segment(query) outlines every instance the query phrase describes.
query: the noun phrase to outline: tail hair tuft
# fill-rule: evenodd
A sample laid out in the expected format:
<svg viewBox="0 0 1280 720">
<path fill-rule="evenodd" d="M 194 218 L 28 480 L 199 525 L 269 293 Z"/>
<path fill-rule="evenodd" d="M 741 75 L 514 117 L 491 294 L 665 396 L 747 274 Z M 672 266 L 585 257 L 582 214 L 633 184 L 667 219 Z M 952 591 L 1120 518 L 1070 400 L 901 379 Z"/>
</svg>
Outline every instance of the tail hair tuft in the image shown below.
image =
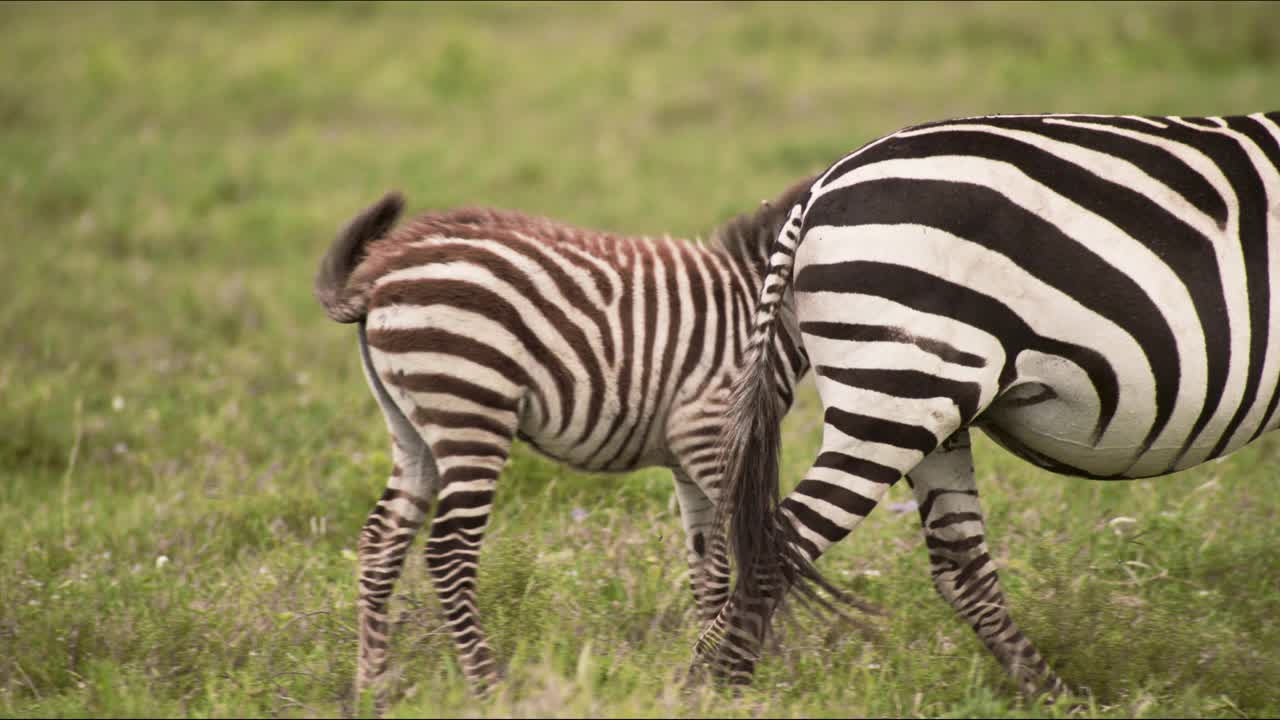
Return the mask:
<svg viewBox="0 0 1280 720">
<path fill-rule="evenodd" d="M 362 320 L 367 313 L 366 298 L 361 294 L 351 292 L 347 285 L 352 272 L 363 256 L 363 251 L 368 243 L 384 236 L 389 232 L 403 211 L 406 202 L 403 193 L 392 191 L 349 221 L 333 242 L 321 262 L 314 284 L 315 295 L 331 319 L 341 323 L 352 323 Z"/>
</svg>

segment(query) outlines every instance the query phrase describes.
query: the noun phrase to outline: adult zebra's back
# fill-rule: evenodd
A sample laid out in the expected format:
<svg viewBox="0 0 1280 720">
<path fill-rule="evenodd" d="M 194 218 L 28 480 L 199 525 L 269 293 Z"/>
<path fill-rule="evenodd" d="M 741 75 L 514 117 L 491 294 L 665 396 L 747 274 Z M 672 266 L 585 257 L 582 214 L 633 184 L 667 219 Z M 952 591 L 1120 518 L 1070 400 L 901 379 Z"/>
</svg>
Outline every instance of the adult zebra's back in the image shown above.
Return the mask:
<svg viewBox="0 0 1280 720">
<path fill-rule="evenodd" d="M 469 681 L 483 693 L 497 677 L 496 663 L 478 619 L 474 594 L 478 555 L 500 472 L 516 436 L 549 456 L 584 470 L 618 472 L 658 465 L 672 468 L 686 536 L 694 595 L 704 620 L 714 615 L 728 594 L 728 568 L 721 534 L 712 534 L 719 479 L 715 442 L 725 408 L 725 391 L 751 332 L 749 309 L 765 271 L 765 258 L 786 212 L 812 180 L 805 180 L 774 203 L 724 224 L 706 245 L 667 238 L 622 237 L 508 211 L 467 209 L 425 214 L 392 230 L 404 201 L 393 193 L 352 220 L 331 247 L 316 279 L 316 294 L 332 320 L 357 323 L 365 373 L 392 435 L 394 467 L 385 492 L 370 515 L 360 537 L 359 653 L 355 691 L 375 685 L 385 669 L 388 638 L 387 603 L 411 541 L 435 506 L 425 559 Z M 808 366 L 793 340 L 774 347 L 783 358 L 774 401 L 789 406 L 794 381 Z"/>
<path fill-rule="evenodd" d="M 779 586 L 822 580 L 810 564 L 872 511 L 888 487 L 907 474 L 917 498 L 935 585 L 1027 692 L 1059 692 L 1062 684 L 1009 617 L 986 546 L 967 432 L 977 426 L 1018 456 L 1053 471 L 1096 478 L 1135 478 L 1167 474 L 1234 451 L 1280 422 L 1280 116 L 1272 113 L 1220 118 L 1057 116 L 978 117 L 913 127 L 868 144 L 830 167 L 796 206 L 777 244 L 726 434 L 726 510 L 732 513 L 731 538 L 742 574 L 726 618 L 739 629 L 720 643 L 719 665 L 741 680 L 748 677 Z M 825 409 L 822 451 L 795 491 L 778 503 L 776 470 L 761 458 L 777 452 L 777 425 L 759 420 L 772 358 L 755 350 L 774 338 L 774 308 L 792 279 L 796 313 Z M 780 566 L 788 583 L 769 582 Z"/>
</svg>

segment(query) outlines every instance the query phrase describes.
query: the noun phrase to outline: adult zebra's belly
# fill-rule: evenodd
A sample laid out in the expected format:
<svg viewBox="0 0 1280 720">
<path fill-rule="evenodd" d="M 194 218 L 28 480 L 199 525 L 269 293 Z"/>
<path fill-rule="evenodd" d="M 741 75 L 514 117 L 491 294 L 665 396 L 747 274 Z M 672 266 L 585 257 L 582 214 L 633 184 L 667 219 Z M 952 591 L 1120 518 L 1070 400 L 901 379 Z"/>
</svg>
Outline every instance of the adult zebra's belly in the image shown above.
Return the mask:
<svg viewBox="0 0 1280 720">
<path fill-rule="evenodd" d="M 1069 474 L 1106 476 L 1120 473 L 1133 464 L 1133 456 L 1143 438 L 1144 428 L 1109 427 L 1097 438 L 1102 402 L 1098 390 L 1080 367 L 1060 357 L 1025 350 L 1016 359 L 1018 375 L 979 417 L 976 425 L 1012 453 L 1045 469 Z M 1112 419 L 1111 426 L 1123 420 Z"/>
<path fill-rule="evenodd" d="M 1103 478 L 1118 477 L 1129 477 L 1128 468 L 1133 465 L 1134 448 L 1104 448 L 1089 445 L 1086 438 L 1063 432 L 1061 426 L 1047 413 L 1038 414 L 1025 408 L 1008 409 L 1002 407 L 999 412 L 984 416 L 975 424 L 1006 450 L 1029 462 L 1047 470 L 1068 475 Z M 1032 419 L 1027 416 L 1041 415 Z"/>
<path fill-rule="evenodd" d="M 1079 366 L 1062 358 L 1024 350 L 1017 359 L 1017 374 L 1013 380 L 973 423 L 1009 451 L 1038 466 L 1058 473 L 1099 478 L 1140 478 L 1168 474 L 1229 453 L 1244 445 L 1254 429 L 1246 424 L 1240 427 L 1233 441 L 1220 448 L 1214 423 L 1188 443 L 1193 434 L 1187 419 L 1195 416 L 1188 412 L 1175 413 L 1172 419 L 1145 449 L 1155 414 L 1152 406 L 1132 397 L 1132 383 L 1125 385 L 1126 374 L 1120 372 L 1120 391 L 1131 393 L 1127 401 L 1119 402 L 1117 411 L 1108 418 L 1101 411 L 1104 404 L 1101 393 Z"/>
</svg>

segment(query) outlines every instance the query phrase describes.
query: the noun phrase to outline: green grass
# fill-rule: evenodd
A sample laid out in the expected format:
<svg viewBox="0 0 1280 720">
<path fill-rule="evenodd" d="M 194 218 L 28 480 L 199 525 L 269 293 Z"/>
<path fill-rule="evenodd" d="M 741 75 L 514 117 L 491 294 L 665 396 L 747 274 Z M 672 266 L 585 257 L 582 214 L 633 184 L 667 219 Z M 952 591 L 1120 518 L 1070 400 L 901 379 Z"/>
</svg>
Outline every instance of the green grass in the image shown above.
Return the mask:
<svg viewBox="0 0 1280 720">
<path fill-rule="evenodd" d="M 1280 109 L 1280 8 L 1275 5 L 765 5 L 56 4 L 0 4 L 0 266 L 6 295 L 0 317 L 0 716 L 335 716 L 347 706 L 354 667 L 354 542 L 390 468 L 384 428 L 360 374 L 353 330 L 326 321 L 309 290 L 316 262 L 339 225 L 390 187 L 405 189 L 413 209 L 492 203 L 618 231 L 701 235 L 867 140 L 907 124 L 966 114 L 1049 111 L 1220 114 Z M 576 474 L 519 447 L 502 483 L 481 569 L 481 604 L 510 680 L 491 703 L 469 699 L 417 556 L 398 589 L 393 660 L 396 715 L 683 716 L 1061 716 L 1067 709 L 1024 705 L 968 629 L 933 592 L 915 515 L 883 507 L 822 563 L 828 574 L 889 610 L 881 640 L 868 643 L 799 618 L 741 697 L 677 687 L 696 633 L 685 583 L 681 533 L 665 471 L 610 478 Z M 1105 716 L 1264 716 L 1280 714 L 1280 493 L 1274 438 L 1220 461 L 1163 481 L 1097 483 L 1039 473 L 982 441 L 977 458 L 991 541 L 1015 615 L 1066 680 L 1095 691 L 1090 713 Z M 785 482 L 794 482 L 814 455 L 820 426 L 816 396 L 808 385 L 786 425 Z M 899 486 L 886 503 L 909 499 Z"/>
</svg>

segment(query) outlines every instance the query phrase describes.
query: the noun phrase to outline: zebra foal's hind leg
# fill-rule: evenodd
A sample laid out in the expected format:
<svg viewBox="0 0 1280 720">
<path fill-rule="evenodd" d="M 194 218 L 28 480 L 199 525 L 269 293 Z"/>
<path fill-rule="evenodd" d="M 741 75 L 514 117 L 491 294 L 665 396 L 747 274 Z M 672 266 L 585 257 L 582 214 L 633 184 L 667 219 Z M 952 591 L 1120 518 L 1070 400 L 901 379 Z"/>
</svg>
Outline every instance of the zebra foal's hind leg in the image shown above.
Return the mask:
<svg viewBox="0 0 1280 720">
<path fill-rule="evenodd" d="M 1065 686 L 1010 617 L 985 540 L 985 527 L 975 482 L 969 431 L 965 429 L 957 432 L 911 471 L 909 476 L 916 498 L 930 560 L 932 580 L 938 593 L 968 622 L 982 641 L 1008 671 L 1022 692 L 1030 696 L 1046 693 L 1052 698 L 1065 691 Z"/>
<path fill-rule="evenodd" d="M 381 681 L 386 668 L 389 642 L 388 602 L 403 568 L 404 560 L 417 532 L 422 526 L 440 483 L 434 459 L 418 432 L 396 406 L 370 367 L 367 352 L 362 352 L 365 362 L 366 378 L 383 412 L 392 440 L 393 467 L 385 491 L 365 522 L 358 540 L 358 628 L 359 646 L 354 687 L 354 702 L 358 704 L 362 691 L 372 689 L 375 694 L 375 705 L 379 713 L 385 708 L 386 696 Z"/>
<path fill-rule="evenodd" d="M 367 346 L 363 347 L 367 376 L 399 440 L 406 446 L 410 435 L 424 459 L 421 476 L 430 479 L 431 496 L 408 499 L 396 495 L 397 511 L 414 531 L 424 523 L 431 498 L 435 497 L 435 509 L 425 548 L 425 564 L 459 655 L 462 672 L 477 695 L 485 696 L 500 677 L 495 659 L 478 619 L 476 600 L 477 561 L 498 477 L 508 456 L 518 425 L 519 387 L 489 388 L 448 373 L 420 370 L 389 352 L 379 349 L 380 374 L 376 371 Z M 370 573 L 370 580 L 381 584 L 395 579 L 413 533 L 395 534 L 395 572 L 384 578 L 379 567 Z M 369 524 L 381 529 L 382 518 L 376 507 Z M 380 672 L 385 660 L 385 642 L 376 668 Z M 378 628 L 385 637 L 385 613 Z M 398 488 L 393 474 L 392 489 Z M 371 345 L 378 350 L 377 338 Z"/>
<path fill-rule="evenodd" d="M 425 563 L 434 585 L 449 630 L 455 642 L 462 671 L 478 696 L 486 697 L 500 679 L 497 661 L 479 620 L 476 592 L 478 559 L 494 496 L 497 480 L 509 454 L 517 423 L 515 410 L 492 410 L 487 413 L 419 409 L 414 419 L 431 449 L 441 476 L 441 487 L 425 550 Z"/>
<path fill-rule="evenodd" d="M 385 692 L 379 685 L 386 667 L 389 642 L 389 621 L 387 606 L 412 541 L 424 522 L 437 482 L 434 465 L 424 443 L 415 436 L 412 440 L 396 435 L 393 439 L 393 469 L 385 491 L 367 519 L 361 531 L 358 544 L 359 575 L 358 614 L 359 651 L 355 687 L 356 699 L 364 689 L 375 689 L 375 703 L 381 711 L 385 703 Z"/>
</svg>

